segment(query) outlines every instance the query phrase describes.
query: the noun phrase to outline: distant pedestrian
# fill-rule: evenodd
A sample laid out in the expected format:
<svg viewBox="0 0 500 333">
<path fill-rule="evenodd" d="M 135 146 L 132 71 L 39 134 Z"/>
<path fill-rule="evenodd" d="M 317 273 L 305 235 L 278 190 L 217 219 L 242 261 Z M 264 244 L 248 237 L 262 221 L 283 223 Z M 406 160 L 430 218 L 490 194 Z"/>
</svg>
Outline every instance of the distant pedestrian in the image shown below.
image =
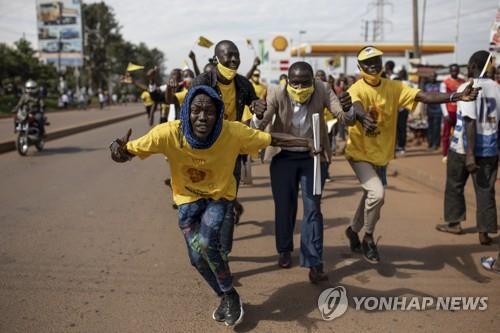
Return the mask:
<svg viewBox="0 0 500 333">
<path fill-rule="evenodd" d="M 105 104 L 106 100 L 105 96 L 101 89 L 99 89 L 98 96 L 98 98 L 100 109 L 103 109 Z"/>
<path fill-rule="evenodd" d="M 442 145 L 443 161 L 445 162 L 447 157 L 450 144 L 450 138 L 455 127 L 457 119 L 457 103 L 452 101 L 441 105 L 443 117 Z M 459 86 L 465 82 L 464 79 L 459 77 L 460 71 L 460 67 L 456 64 L 452 64 L 449 68 L 450 73 L 450 77 L 446 78 L 442 83 L 440 89 L 441 92 L 444 93 L 452 94 L 456 92 Z"/>
<path fill-rule="evenodd" d="M 427 136 L 428 146 L 429 150 L 434 150 L 439 149 L 440 145 L 441 138 L 441 134 L 442 112 L 440 104 L 426 104 L 426 111 L 428 122 L 428 127 Z M 423 90 L 426 92 L 439 92 L 441 83 L 437 79 L 437 74 L 434 72 L 429 82 L 425 84 Z"/>
</svg>

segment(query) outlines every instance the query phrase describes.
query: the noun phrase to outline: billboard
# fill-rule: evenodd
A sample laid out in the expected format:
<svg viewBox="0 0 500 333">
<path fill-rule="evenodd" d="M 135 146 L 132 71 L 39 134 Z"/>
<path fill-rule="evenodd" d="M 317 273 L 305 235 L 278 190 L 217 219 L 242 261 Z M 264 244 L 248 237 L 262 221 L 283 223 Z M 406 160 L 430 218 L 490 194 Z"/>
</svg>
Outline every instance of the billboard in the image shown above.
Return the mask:
<svg viewBox="0 0 500 333">
<path fill-rule="evenodd" d="M 495 20 L 492 25 L 490 32 L 490 37 L 489 50 L 492 52 L 500 53 L 500 8 L 498 8 L 496 14 Z"/>
<path fill-rule="evenodd" d="M 81 15 L 81 0 L 61 0 L 57 1 L 49 0 L 37 0 L 38 47 L 41 60 L 47 63 L 52 63 L 58 68 L 63 69 L 68 66 L 77 67 L 83 64 L 82 22 Z"/>
</svg>

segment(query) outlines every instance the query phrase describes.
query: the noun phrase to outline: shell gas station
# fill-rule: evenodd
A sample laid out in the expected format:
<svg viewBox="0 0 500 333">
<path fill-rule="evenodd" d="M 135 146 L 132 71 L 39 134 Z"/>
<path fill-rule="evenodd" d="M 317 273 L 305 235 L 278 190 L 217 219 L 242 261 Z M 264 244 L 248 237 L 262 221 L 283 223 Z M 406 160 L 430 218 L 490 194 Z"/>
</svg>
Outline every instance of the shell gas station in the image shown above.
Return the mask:
<svg viewBox="0 0 500 333">
<path fill-rule="evenodd" d="M 405 58 L 406 62 L 409 66 L 409 73 L 421 76 L 429 75 L 435 71 L 445 67 L 444 66 L 420 65 L 419 60 L 413 58 L 414 46 L 412 43 L 379 43 L 375 42 L 357 43 L 303 43 L 299 46 L 291 47 L 287 38 L 281 34 L 271 39 L 268 45 L 269 55 L 269 62 L 266 70 L 264 64 L 263 69 L 266 73 L 268 78 L 275 79 L 281 74 L 286 73 L 290 64 L 301 59 L 308 59 L 316 70 L 322 67 L 332 72 L 348 74 L 348 64 L 350 58 L 355 58 L 359 50 L 365 46 L 371 45 L 383 51 L 385 59 L 398 58 Z M 426 43 L 419 46 L 421 57 L 445 54 L 451 54 L 455 52 L 455 43 Z M 325 65 L 320 67 L 319 62 L 320 59 L 325 59 Z"/>
</svg>

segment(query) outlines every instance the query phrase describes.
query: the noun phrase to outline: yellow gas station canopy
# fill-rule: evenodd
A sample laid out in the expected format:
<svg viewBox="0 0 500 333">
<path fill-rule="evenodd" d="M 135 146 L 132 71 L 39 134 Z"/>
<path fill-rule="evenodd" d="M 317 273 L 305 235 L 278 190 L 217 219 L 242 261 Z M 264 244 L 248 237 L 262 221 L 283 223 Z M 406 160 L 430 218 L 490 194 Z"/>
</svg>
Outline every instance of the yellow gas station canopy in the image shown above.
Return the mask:
<svg viewBox="0 0 500 333">
<path fill-rule="evenodd" d="M 349 56 L 355 56 L 362 47 L 369 45 L 374 46 L 384 52 L 384 56 L 399 57 L 403 57 L 414 49 L 413 44 L 407 43 L 376 43 L 372 44 L 368 43 L 358 44 L 335 44 L 305 44 L 300 46 L 300 48 L 295 47 L 291 49 L 291 56 L 294 57 L 298 56 L 315 57 L 326 57 L 338 55 Z M 438 44 L 424 44 L 420 46 L 421 54 L 424 55 L 431 55 L 449 53 L 453 53 L 455 49 L 454 44 L 448 43 L 440 43 Z M 300 54 L 297 52 L 300 49 Z"/>
</svg>

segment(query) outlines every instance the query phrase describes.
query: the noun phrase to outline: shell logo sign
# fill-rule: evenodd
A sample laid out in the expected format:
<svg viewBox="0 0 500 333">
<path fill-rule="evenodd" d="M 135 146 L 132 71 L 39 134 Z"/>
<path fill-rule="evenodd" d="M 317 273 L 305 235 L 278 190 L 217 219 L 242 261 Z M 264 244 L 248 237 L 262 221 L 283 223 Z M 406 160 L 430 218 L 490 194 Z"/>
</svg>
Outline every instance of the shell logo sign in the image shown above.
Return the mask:
<svg viewBox="0 0 500 333">
<path fill-rule="evenodd" d="M 280 35 L 275 37 L 272 42 L 272 46 L 276 51 L 281 52 L 286 50 L 288 46 L 288 42 L 286 38 L 285 37 Z"/>
</svg>

